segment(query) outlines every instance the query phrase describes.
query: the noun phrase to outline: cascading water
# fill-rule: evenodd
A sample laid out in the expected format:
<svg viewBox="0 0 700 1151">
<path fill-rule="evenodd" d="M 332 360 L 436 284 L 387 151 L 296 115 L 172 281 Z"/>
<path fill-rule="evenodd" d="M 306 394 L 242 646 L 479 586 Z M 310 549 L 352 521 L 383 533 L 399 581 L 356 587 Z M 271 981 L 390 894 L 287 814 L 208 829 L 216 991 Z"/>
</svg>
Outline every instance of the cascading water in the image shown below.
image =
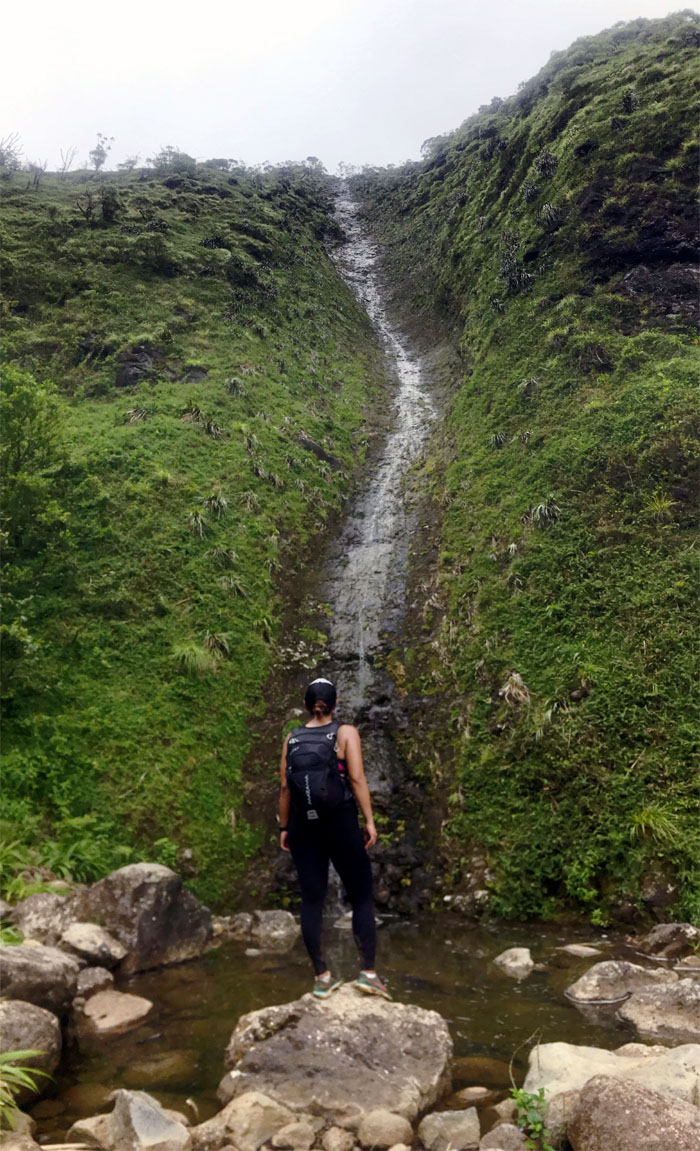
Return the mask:
<svg viewBox="0 0 700 1151">
<path fill-rule="evenodd" d="M 417 461 L 435 416 L 435 408 L 424 382 L 420 364 L 388 318 L 378 277 L 378 252 L 360 220 L 358 206 L 345 188 L 336 195 L 336 218 L 347 240 L 333 255 L 340 273 L 365 308 L 385 351 L 390 375 L 396 379 L 393 420 L 383 450 L 373 466 L 373 476 L 367 487 L 360 493 L 332 551 L 324 596 L 333 611 L 328 638 L 332 670 L 338 684 L 342 717 L 360 726 L 364 742 L 367 777 L 374 796 L 387 799 L 392 790 L 391 751 L 386 732 L 388 706 L 394 695 L 390 679 L 375 663 L 377 655 L 393 646 L 405 608 L 408 567 L 408 543 L 414 526 L 412 513 L 406 505 L 404 480 L 410 468 Z"/>
</svg>

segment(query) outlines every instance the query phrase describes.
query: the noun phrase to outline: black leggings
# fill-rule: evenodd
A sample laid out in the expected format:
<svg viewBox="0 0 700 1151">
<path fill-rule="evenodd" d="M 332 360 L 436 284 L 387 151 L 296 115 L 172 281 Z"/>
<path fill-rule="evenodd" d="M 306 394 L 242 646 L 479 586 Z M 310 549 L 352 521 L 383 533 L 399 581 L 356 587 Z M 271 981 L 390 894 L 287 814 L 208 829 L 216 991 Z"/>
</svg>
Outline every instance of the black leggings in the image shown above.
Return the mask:
<svg viewBox="0 0 700 1151">
<path fill-rule="evenodd" d="M 329 861 L 333 863 L 352 905 L 352 928 L 366 970 L 374 970 L 376 947 L 376 929 L 374 916 L 371 868 L 362 833 L 359 827 L 355 802 L 350 800 L 317 821 L 306 821 L 303 815 L 292 814 L 289 827 L 289 845 L 298 873 L 302 896 L 301 923 L 303 939 L 317 975 L 327 970 L 322 951 L 322 926 L 323 906 L 327 890 Z"/>
</svg>

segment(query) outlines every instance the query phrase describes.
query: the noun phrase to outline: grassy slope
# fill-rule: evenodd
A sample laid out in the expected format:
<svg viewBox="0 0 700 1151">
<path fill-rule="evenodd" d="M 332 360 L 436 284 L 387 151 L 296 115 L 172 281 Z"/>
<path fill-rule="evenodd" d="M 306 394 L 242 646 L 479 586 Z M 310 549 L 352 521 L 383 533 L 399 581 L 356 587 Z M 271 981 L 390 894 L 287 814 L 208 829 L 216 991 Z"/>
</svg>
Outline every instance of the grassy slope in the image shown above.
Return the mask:
<svg viewBox="0 0 700 1151">
<path fill-rule="evenodd" d="M 456 886 L 473 848 L 485 848 L 493 871 L 492 906 L 505 915 L 549 915 L 568 903 L 584 908 L 598 922 L 670 880 L 680 913 L 700 913 L 693 659 L 697 546 L 695 523 L 697 336 L 689 324 L 695 298 L 690 264 L 698 250 L 695 232 L 697 18 L 680 16 L 616 28 L 559 52 L 516 96 L 482 110 L 453 134 L 432 142 L 427 161 L 395 172 L 370 172 L 357 181 L 410 314 L 448 324 L 464 360 L 440 442 L 427 473 L 444 511 L 438 593 L 445 612 L 439 637 L 396 654 L 394 666 L 408 690 L 433 697 L 450 722 L 450 737 L 435 736 L 433 767 L 424 745 L 407 748 L 449 807 L 447 860 Z"/>
<path fill-rule="evenodd" d="M 30 845 L 43 842 L 42 860 L 85 879 L 125 860 L 132 848 L 177 866 L 189 848 L 195 889 L 209 900 L 230 903 L 246 860 L 261 835 L 237 814 L 255 782 L 242 779 L 241 768 L 251 743 L 251 725 L 274 655 L 274 638 L 284 593 L 318 551 L 313 542 L 341 501 L 363 453 L 363 412 L 381 382 L 366 319 L 336 275 L 322 241 L 332 226 L 322 181 L 304 169 L 264 176 L 201 170 L 188 174 L 48 178 L 34 191 L 23 174 L 3 181 L 4 360 L 56 385 L 60 399 L 52 420 L 60 443 L 34 529 L 27 531 L 6 550 L 4 767 L 5 833 Z M 145 348 L 147 374 L 123 388 L 115 383 L 122 353 Z M 115 220 L 103 222 L 99 190 L 107 188 L 108 208 L 116 203 Z M 87 222 L 79 209 L 93 191 L 96 217 Z M 4 855 L 6 869 L 28 857 L 21 847 Z M 228 502 L 223 515 L 203 502 L 213 494 Z M 326 460 L 300 442 L 307 436 L 324 448 Z M 188 518 L 193 511 L 204 516 L 203 537 Z M 199 674 L 182 672 L 182 662 L 203 665 Z M 206 648 L 207 633 L 220 645 L 218 657 Z M 218 439 L 205 429 L 208 421 L 224 431 Z"/>
</svg>

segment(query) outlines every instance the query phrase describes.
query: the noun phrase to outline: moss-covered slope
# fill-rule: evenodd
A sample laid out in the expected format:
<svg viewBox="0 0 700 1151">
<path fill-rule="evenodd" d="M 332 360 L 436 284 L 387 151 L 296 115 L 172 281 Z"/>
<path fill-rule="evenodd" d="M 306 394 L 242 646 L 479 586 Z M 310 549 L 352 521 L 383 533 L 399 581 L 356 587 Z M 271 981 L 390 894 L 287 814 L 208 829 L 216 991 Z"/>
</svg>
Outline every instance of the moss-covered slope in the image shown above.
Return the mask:
<svg viewBox="0 0 700 1151">
<path fill-rule="evenodd" d="M 4 467 L 4 833 L 16 846 L 0 859 L 6 871 L 31 859 L 85 879 L 138 853 L 189 869 L 195 887 L 206 899 L 230 902 L 259 833 L 240 814 L 259 784 L 240 775 L 271 663 L 281 606 L 305 565 L 315 565 L 326 520 L 340 505 L 362 455 L 364 411 L 382 381 L 367 319 L 337 276 L 323 244 L 333 225 L 323 178 L 302 168 L 261 175 L 177 166 L 177 156 L 162 173 L 45 178 L 37 189 L 23 172 L 0 180 L 3 213 Z"/>
<path fill-rule="evenodd" d="M 451 333 L 464 365 L 426 475 L 443 510 L 437 599 L 443 610 L 438 634 L 427 616 L 426 639 L 396 654 L 394 665 L 405 690 L 432 697 L 451 729 L 430 757 L 423 738 L 407 742 L 416 766 L 448 806 L 446 861 L 458 888 L 474 849 L 485 849 L 493 872 L 492 906 L 510 915 L 550 914 L 566 904 L 586 908 L 600 923 L 614 909 L 664 898 L 685 913 L 698 909 L 697 717 L 693 635 L 696 622 L 697 335 L 691 325 L 697 297 L 696 126 L 698 19 L 683 13 L 656 22 L 638 21 L 574 43 L 507 101 L 495 101 L 451 135 L 430 142 L 427 160 L 394 172 L 369 172 L 355 182 L 387 254 L 387 264 L 415 330 L 437 321 Z"/>
</svg>

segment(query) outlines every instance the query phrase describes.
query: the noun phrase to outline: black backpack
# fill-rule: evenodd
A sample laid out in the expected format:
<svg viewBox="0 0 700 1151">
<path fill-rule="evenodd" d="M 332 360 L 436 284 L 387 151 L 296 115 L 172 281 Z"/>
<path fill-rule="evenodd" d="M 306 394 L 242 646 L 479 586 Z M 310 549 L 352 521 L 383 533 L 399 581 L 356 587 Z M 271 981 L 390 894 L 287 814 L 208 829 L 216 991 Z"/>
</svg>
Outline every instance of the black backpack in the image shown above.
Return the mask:
<svg viewBox="0 0 700 1151">
<path fill-rule="evenodd" d="M 340 772 L 336 748 L 336 741 L 339 724 L 334 721 L 328 724 L 311 727 L 302 726 L 293 729 L 288 741 L 286 763 L 286 777 L 295 809 L 310 820 L 318 819 L 341 804 L 347 796 L 346 786 Z"/>
</svg>

